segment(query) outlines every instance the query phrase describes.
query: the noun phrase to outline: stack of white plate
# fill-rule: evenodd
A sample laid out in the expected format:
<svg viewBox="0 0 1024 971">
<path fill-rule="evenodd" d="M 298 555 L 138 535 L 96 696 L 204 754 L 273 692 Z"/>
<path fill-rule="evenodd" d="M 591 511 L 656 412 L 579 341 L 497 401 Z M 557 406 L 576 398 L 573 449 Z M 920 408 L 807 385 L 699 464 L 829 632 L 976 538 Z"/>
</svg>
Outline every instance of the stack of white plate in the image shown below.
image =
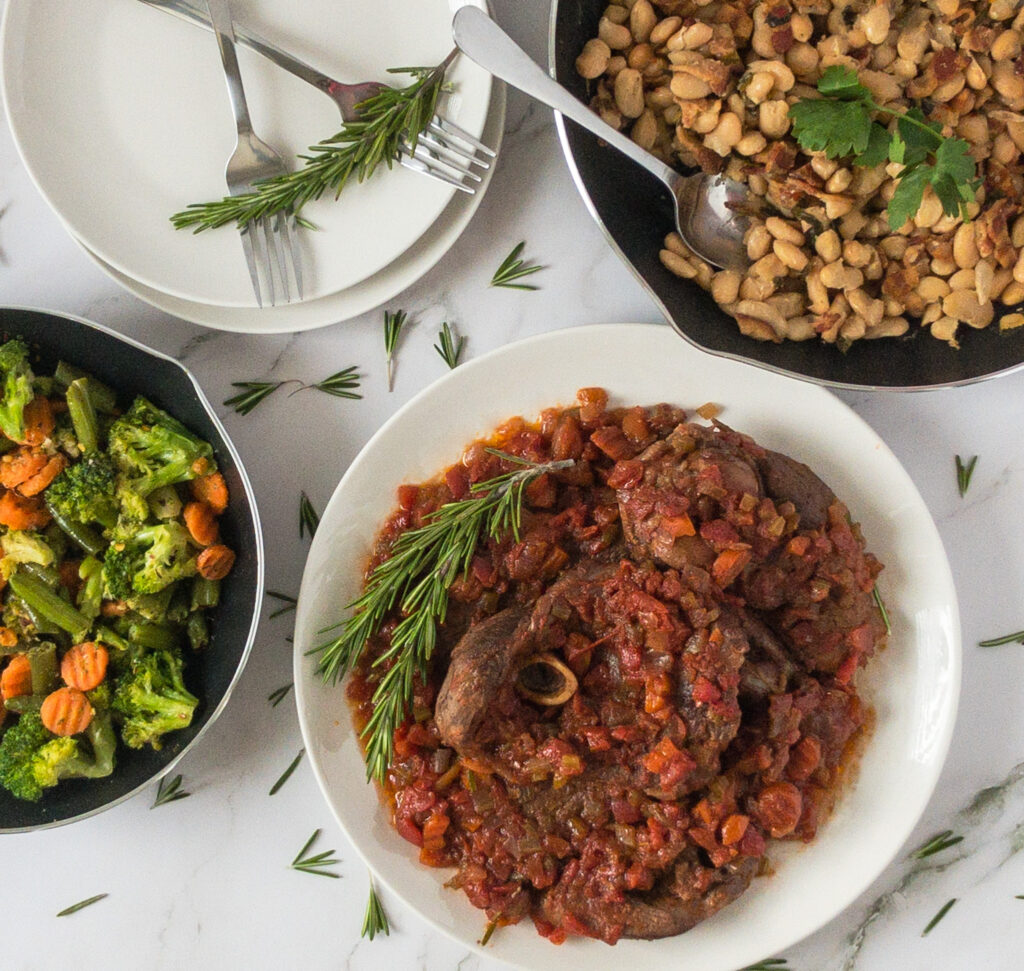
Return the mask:
<svg viewBox="0 0 1024 971">
<path fill-rule="evenodd" d="M 226 195 L 224 167 L 234 145 L 235 130 L 214 35 L 133 0 L 8 0 L 0 40 L 3 94 L 15 141 L 35 184 L 78 242 L 115 281 L 147 302 L 184 319 L 225 330 L 272 333 L 313 328 L 353 317 L 387 301 L 430 269 L 453 244 L 479 205 L 493 166 L 471 196 L 397 165 L 307 206 L 302 213 L 319 231 L 300 230 L 305 299 L 273 307 L 257 308 L 236 229 L 230 227 L 194 234 L 172 228 L 169 216 L 192 203 L 214 200 Z M 451 48 L 451 17 L 466 0 L 418 0 L 413 11 L 406 0 L 303 0 L 232 0 L 232 16 L 339 81 L 382 80 L 401 85 L 412 79 L 387 74 L 388 67 L 438 64 Z M 286 159 L 294 159 L 341 128 L 339 110 L 327 96 L 242 47 L 239 57 L 255 131 Z M 446 117 L 497 150 L 504 123 L 504 88 L 468 59 L 460 56 L 448 73 L 451 89 L 438 106 Z M 467 1 L 483 9 L 486 0 Z"/>
</svg>

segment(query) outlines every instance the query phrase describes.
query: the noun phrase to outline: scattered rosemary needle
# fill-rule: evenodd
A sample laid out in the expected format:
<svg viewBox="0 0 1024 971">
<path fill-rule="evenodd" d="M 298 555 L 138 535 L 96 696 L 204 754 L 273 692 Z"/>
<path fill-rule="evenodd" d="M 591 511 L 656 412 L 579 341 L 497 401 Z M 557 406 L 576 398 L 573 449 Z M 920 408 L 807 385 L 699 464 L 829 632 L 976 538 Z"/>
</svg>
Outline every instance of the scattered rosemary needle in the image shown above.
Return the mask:
<svg viewBox="0 0 1024 971">
<path fill-rule="evenodd" d="M 407 320 L 408 315 L 403 309 L 393 312 L 385 310 L 384 315 L 384 339 L 386 358 L 386 375 L 388 390 L 393 391 L 393 360 L 400 333 Z"/>
<path fill-rule="evenodd" d="M 541 265 L 527 264 L 519 257 L 525 246 L 525 241 L 521 241 L 513 249 L 499 267 L 492 278 L 490 285 L 493 286 L 526 290 L 539 290 L 537 286 L 531 284 L 517 283 L 515 281 L 544 269 Z"/>
<path fill-rule="evenodd" d="M 886 606 L 876 584 L 873 588 L 873 596 L 884 624 L 886 635 L 891 635 L 892 630 L 890 620 Z"/>
<path fill-rule="evenodd" d="M 363 593 L 344 608 L 353 612 L 348 618 L 324 632 L 341 628 L 339 636 L 312 649 L 310 654 L 319 654 L 318 672 L 324 680 L 335 682 L 351 669 L 392 610 L 397 607 L 403 615 L 391 633 L 390 645 L 373 664 L 383 671 L 372 698 L 373 711 L 361 735 L 366 739 L 367 777 L 383 780 L 392 757 L 394 732 L 406 717 L 416 673 L 425 669 L 436 645 L 437 625 L 444 621 L 450 585 L 468 570 L 477 542 L 484 537 L 498 538 L 509 533 L 518 540 L 523 495 L 527 486 L 542 474 L 573 466 L 572 459 L 538 464 L 492 449 L 488 451 L 520 467 L 472 485 L 469 497 L 447 503 L 428 516 L 422 526 L 405 531 L 396 540 L 388 558 L 377 565 L 368 578 Z"/>
<path fill-rule="evenodd" d="M 450 369 L 454 369 L 458 364 L 466 339 L 461 335 L 455 341 L 455 336 L 448 322 L 444 321 L 438 335 L 439 344 L 435 344 L 434 348 Z"/>
<path fill-rule="evenodd" d="M 181 774 L 179 774 L 169 781 L 166 777 L 159 780 L 158 789 L 154 802 L 150 809 L 156 808 L 165 804 L 185 798 L 189 797 L 191 793 L 181 789 L 183 778 Z"/>
<path fill-rule="evenodd" d="M 272 796 L 278 792 L 288 780 L 298 766 L 305 753 L 305 749 L 302 748 L 281 776 L 269 790 L 269 795 Z"/>
<path fill-rule="evenodd" d="M 377 934 L 390 935 L 390 928 L 388 920 L 371 878 L 367 906 L 360 936 L 373 940 Z"/>
<path fill-rule="evenodd" d="M 363 182 L 383 164 L 391 169 L 404 140 L 407 152 L 414 150 L 419 137 L 431 122 L 438 97 L 443 88 L 445 73 L 457 52 L 453 51 L 442 63 L 433 68 L 393 68 L 390 73 L 405 73 L 414 77 L 412 83 L 402 88 L 384 86 L 375 95 L 357 105 L 359 120 L 345 123 L 337 134 L 308 148 L 309 154 L 300 156 L 305 165 L 296 171 L 259 182 L 252 192 L 208 202 L 192 204 L 170 217 L 174 227 L 199 232 L 231 224 L 243 229 L 252 220 L 283 211 L 297 213 L 308 203 L 331 191 L 337 197 L 353 177 Z"/>
<path fill-rule="evenodd" d="M 332 878 L 340 878 L 340 874 L 324 869 L 327 867 L 336 865 L 342 861 L 332 857 L 334 850 L 328 850 L 310 857 L 305 856 L 322 832 L 317 828 L 289 866 L 292 868 L 301 871 Z"/>
<path fill-rule="evenodd" d="M 270 613 L 269 618 L 273 619 L 285 613 L 295 610 L 297 605 L 297 598 L 274 591 L 267 590 L 265 595 L 279 601 L 283 604 Z"/>
<path fill-rule="evenodd" d="M 56 917 L 61 917 L 70 915 L 91 905 L 107 897 L 109 893 L 101 893 L 85 899 L 64 909 L 57 913 Z"/>
<path fill-rule="evenodd" d="M 984 647 L 991 647 L 1004 645 L 1010 643 L 1017 643 L 1024 644 L 1024 629 L 1007 635 L 979 642 L 979 646 Z"/>
<path fill-rule="evenodd" d="M 305 492 L 301 490 L 300 494 L 299 515 L 299 530 L 300 540 L 308 532 L 310 538 L 312 539 L 319 525 L 320 519 L 311 502 Z"/>
<path fill-rule="evenodd" d="M 267 697 L 272 707 L 276 707 L 289 693 L 293 687 L 293 681 L 276 689 Z"/>
<path fill-rule="evenodd" d="M 304 390 L 315 389 L 333 396 L 355 400 L 361 399 L 362 395 L 355 393 L 354 389 L 360 387 L 360 379 L 357 366 L 349 366 L 316 383 L 303 385 L 291 392 L 290 396 Z"/>
<path fill-rule="evenodd" d="M 284 381 L 268 382 L 243 381 L 245 382 L 233 382 L 231 387 L 243 389 L 238 393 L 225 400 L 222 404 L 232 407 L 239 414 L 243 416 L 247 415 L 282 385 Z"/>
<path fill-rule="evenodd" d="M 740 971 L 773 971 L 773 969 L 788 968 L 788 961 L 784 958 L 770 958 L 745 967 Z"/>
<path fill-rule="evenodd" d="M 928 858 L 963 841 L 964 836 L 954 835 L 953 830 L 944 830 L 936 835 L 910 854 L 910 858 L 919 860 Z"/>
<path fill-rule="evenodd" d="M 314 389 L 333 396 L 351 399 L 361 399 L 362 395 L 354 392 L 361 385 L 357 366 L 349 366 L 318 382 L 305 383 L 298 379 L 291 379 L 268 382 L 251 381 L 233 382 L 231 386 L 242 390 L 224 401 L 224 405 L 232 407 L 237 413 L 244 416 L 250 413 L 273 393 L 283 386 L 292 384 L 299 385 L 289 393 L 289 397 L 301 391 Z"/>
<path fill-rule="evenodd" d="M 974 456 L 965 463 L 959 455 L 955 455 L 955 463 L 958 489 L 960 497 L 964 497 L 969 487 L 978 456 Z"/>
<path fill-rule="evenodd" d="M 928 923 L 922 932 L 921 937 L 927 936 L 957 902 L 959 898 L 950 898 Z"/>
<path fill-rule="evenodd" d="M 491 919 L 487 924 L 479 943 L 481 947 L 485 947 L 489 942 L 497 927 L 497 921 Z"/>
</svg>

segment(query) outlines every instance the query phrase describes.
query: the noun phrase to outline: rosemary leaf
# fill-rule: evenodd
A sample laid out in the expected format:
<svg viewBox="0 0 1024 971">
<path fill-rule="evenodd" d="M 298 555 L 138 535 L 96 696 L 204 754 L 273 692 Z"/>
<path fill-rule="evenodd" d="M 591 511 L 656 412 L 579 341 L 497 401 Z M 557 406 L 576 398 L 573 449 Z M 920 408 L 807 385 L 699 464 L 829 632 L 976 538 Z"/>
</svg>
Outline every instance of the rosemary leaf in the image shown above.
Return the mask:
<svg viewBox="0 0 1024 971">
<path fill-rule="evenodd" d="M 772 958 L 760 961 L 741 969 L 741 971 L 773 971 L 773 969 L 788 968 L 788 961 L 784 958 Z"/>
<path fill-rule="evenodd" d="M 192 793 L 181 790 L 183 776 L 179 774 L 169 781 L 165 776 L 159 781 L 157 794 L 151 809 L 181 799 L 189 797 Z"/>
<path fill-rule="evenodd" d="M 246 382 L 233 382 L 232 387 L 243 389 L 239 393 L 225 400 L 223 404 L 231 407 L 240 415 L 246 416 L 282 385 L 284 381 L 266 382 L 244 381 Z"/>
<path fill-rule="evenodd" d="M 390 935 L 390 929 L 388 920 L 371 878 L 367 906 L 360 936 L 373 940 L 377 934 Z"/>
<path fill-rule="evenodd" d="M 234 223 L 240 230 L 253 220 L 284 211 L 297 214 L 306 204 L 332 191 L 336 198 L 353 179 L 362 182 L 384 165 L 391 169 L 401 150 L 411 153 L 434 115 L 437 99 L 443 87 L 445 73 L 455 54 L 454 50 L 441 64 L 429 70 L 414 69 L 412 83 L 402 89 L 383 85 L 378 92 L 358 105 L 358 120 L 344 123 L 339 133 L 310 147 L 307 154 L 299 157 L 305 163 L 301 169 L 258 182 L 251 192 L 210 202 L 192 204 L 170 218 L 175 229 L 190 228 L 196 233 Z"/>
<path fill-rule="evenodd" d="M 493 934 L 497 927 L 497 922 L 494 920 L 490 920 L 487 924 L 479 943 L 481 947 L 485 947 L 489 942 Z"/>
<path fill-rule="evenodd" d="M 272 707 L 276 707 L 289 693 L 293 687 L 293 681 L 276 689 L 269 695 L 267 700 L 270 702 Z"/>
<path fill-rule="evenodd" d="M 298 766 L 305 753 L 305 749 L 302 748 L 288 767 L 269 791 L 269 795 L 272 796 L 278 792 L 288 780 Z"/>
<path fill-rule="evenodd" d="M 950 898 L 928 923 L 922 932 L 921 937 L 927 936 L 934 928 L 945 916 L 958 900 L 958 898 Z"/>
<path fill-rule="evenodd" d="M 1007 635 L 979 642 L 979 646 L 986 647 L 1000 646 L 1010 643 L 1017 643 L 1024 644 L 1024 629 Z"/>
<path fill-rule="evenodd" d="M 317 828 L 289 866 L 294 869 L 305 872 L 332 878 L 340 878 L 340 874 L 329 871 L 325 868 L 339 864 L 340 860 L 332 857 L 334 851 L 330 850 L 311 856 L 305 856 L 322 832 Z"/>
<path fill-rule="evenodd" d="M 543 266 L 531 264 L 527 264 L 519 257 L 525 246 L 525 241 L 521 241 L 512 250 L 493 275 L 490 285 L 493 286 L 526 290 L 536 290 L 540 288 L 532 284 L 516 283 L 515 281 L 542 270 Z"/>
<path fill-rule="evenodd" d="M 886 635 L 891 635 L 892 630 L 890 620 L 886 606 L 876 584 L 873 588 L 873 596 L 883 621 L 885 629 Z"/>
<path fill-rule="evenodd" d="M 310 654 L 319 654 L 318 671 L 323 680 L 336 682 L 350 670 L 389 614 L 397 607 L 402 615 L 392 632 L 387 650 L 374 662 L 383 672 L 372 697 L 373 711 L 361 735 L 366 739 L 367 777 L 383 780 L 393 754 L 393 733 L 406 717 L 416 672 L 425 670 L 437 640 L 437 625 L 444 621 L 450 585 L 468 570 L 477 543 L 485 536 L 496 539 L 509 533 L 518 540 L 523 496 L 526 486 L 543 474 L 572 466 L 572 459 L 539 464 L 491 450 L 519 468 L 472 485 L 469 497 L 446 504 L 427 517 L 423 525 L 399 535 L 389 557 L 372 570 L 362 594 L 344 608 L 352 615 L 328 630 L 342 629 L 336 638 L 311 649 Z"/>
<path fill-rule="evenodd" d="M 267 596 L 282 602 L 282 605 L 269 614 L 271 620 L 285 613 L 295 610 L 297 605 L 297 598 L 277 592 L 266 590 L 266 596 Z"/>
<path fill-rule="evenodd" d="M 927 858 L 961 842 L 965 837 L 954 835 L 952 830 L 944 830 L 934 836 L 921 846 L 910 854 L 910 858 L 919 860 Z"/>
<path fill-rule="evenodd" d="M 386 374 L 388 390 L 393 391 L 393 361 L 399 336 L 407 320 L 407 314 L 403 309 L 393 312 L 385 310 L 384 315 L 384 338 L 386 358 Z"/>
<path fill-rule="evenodd" d="M 300 495 L 299 520 L 299 530 L 300 540 L 308 532 L 309 538 L 313 538 L 319 525 L 320 519 L 311 502 L 305 492 L 301 490 Z"/>
<path fill-rule="evenodd" d="M 444 321 L 438 336 L 439 344 L 435 344 L 434 348 L 451 370 L 458 365 L 465 342 L 465 338 L 461 336 L 455 341 L 453 332 L 448 322 Z"/>
<path fill-rule="evenodd" d="M 363 396 L 353 391 L 360 386 L 360 379 L 357 373 L 357 366 L 351 366 L 335 373 L 321 381 L 309 386 L 333 396 L 355 400 Z"/>
<path fill-rule="evenodd" d="M 70 915 L 91 905 L 107 897 L 109 893 L 101 893 L 85 899 L 64 909 L 57 913 L 56 917 L 61 917 Z"/>
<path fill-rule="evenodd" d="M 958 489 L 960 497 L 964 497 L 969 487 L 978 456 L 976 455 L 971 458 L 965 463 L 959 455 L 955 455 L 955 463 Z"/>
</svg>

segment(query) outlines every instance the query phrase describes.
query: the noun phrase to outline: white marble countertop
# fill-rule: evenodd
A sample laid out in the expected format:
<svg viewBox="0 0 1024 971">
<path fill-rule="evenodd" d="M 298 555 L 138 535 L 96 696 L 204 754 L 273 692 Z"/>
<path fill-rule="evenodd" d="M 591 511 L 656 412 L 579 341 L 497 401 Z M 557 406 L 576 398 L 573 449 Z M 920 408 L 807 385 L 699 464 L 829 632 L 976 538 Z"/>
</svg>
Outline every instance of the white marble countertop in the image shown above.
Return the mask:
<svg viewBox="0 0 1024 971">
<path fill-rule="evenodd" d="M 0 962 L 4 968 L 319 968 L 488 969 L 500 967 L 445 938 L 385 893 L 392 934 L 369 943 L 359 937 L 367 891 L 367 871 L 333 821 L 305 761 L 277 795 L 266 794 L 302 745 L 292 695 L 272 709 L 267 694 L 291 681 L 290 614 L 271 620 L 265 612 L 251 659 L 227 711 L 179 767 L 191 797 L 151 811 L 152 791 L 85 822 L 47 832 L 3 837 L 0 892 L 7 933 Z M 563 162 L 550 113 L 510 91 L 505 143 L 493 184 L 468 230 L 443 260 L 417 284 L 388 303 L 411 314 L 392 393 L 387 393 L 382 364 L 380 311 L 316 331 L 282 336 L 246 336 L 209 331 L 167 316 L 119 289 L 79 249 L 34 189 L 18 157 L 5 121 L 0 131 L 0 303 L 69 311 L 111 326 L 185 361 L 217 404 L 229 396 L 231 380 L 322 376 L 352 363 L 362 366 L 364 400 L 355 403 L 317 395 L 272 398 L 247 418 L 217 406 L 254 482 L 266 536 L 268 588 L 296 593 L 308 544 L 298 536 L 297 508 L 300 489 L 321 509 L 352 458 L 384 419 L 446 369 L 431 347 L 441 320 L 451 320 L 467 338 L 467 357 L 545 330 L 587 323 L 660 320 L 657 309 L 606 244 L 584 208 Z M 977 648 L 977 640 L 1024 628 L 1024 520 L 1019 509 L 1024 486 L 1024 372 L 969 388 L 913 395 L 844 393 L 840 396 L 878 431 L 908 469 L 938 524 L 958 585 L 965 647 L 962 699 L 950 756 L 928 810 L 901 855 L 845 913 L 783 955 L 791 969 L 1019 968 L 1024 957 L 1024 824 L 1024 647 Z M 547 5 L 541 0 L 494 0 L 498 20 L 541 62 L 546 58 Z M 528 241 L 528 256 L 547 265 L 537 292 L 497 291 L 485 286 L 494 268 L 520 238 Z M 314 880 L 287 865 L 316 827 L 341 859 L 340 881 Z M 964 842 L 920 866 L 905 859 L 910 849 L 944 828 L 963 834 Z M 957 496 L 954 455 L 979 455 L 970 491 Z M 101 891 L 110 896 L 74 919 L 54 919 L 58 909 Z M 938 909 L 953 896 L 959 902 L 927 938 L 921 932 Z M 61 873 L 59 885 L 37 875 Z"/>
</svg>

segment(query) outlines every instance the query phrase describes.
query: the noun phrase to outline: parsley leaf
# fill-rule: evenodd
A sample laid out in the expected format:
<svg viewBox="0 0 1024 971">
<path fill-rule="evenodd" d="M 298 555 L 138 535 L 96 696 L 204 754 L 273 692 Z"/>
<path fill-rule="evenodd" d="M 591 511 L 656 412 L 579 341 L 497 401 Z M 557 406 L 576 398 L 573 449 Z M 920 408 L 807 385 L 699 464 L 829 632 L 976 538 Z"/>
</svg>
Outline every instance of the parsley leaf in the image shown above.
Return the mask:
<svg viewBox="0 0 1024 971">
<path fill-rule="evenodd" d="M 850 100 L 870 101 L 871 97 L 867 88 L 859 82 L 856 72 L 848 67 L 841 65 L 832 65 L 824 71 L 817 87 L 824 96 Z"/>
<path fill-rule="evenodd" d="M 828 157 L 835 158 L 853 154 L 858 156 L 867 149 L 870 141 L 872 124 L 870 110 L 859 101 L 835 101 L 822 99 L 813 101 L 800 101 L 791 106 L 789 112 L 795 136 L 805 150 L 825 152 Z"/>
<path fill-rule="evenodd" d="M 916 214 L 922 202 L 924 190 L 929 182 L 929 169 L 925 167 L 917 167 L 904 172 L 888 205 L 888 219 L 890 227 L 895 230 L 902 226 L 908 219 L 912 219 Z"/>
</svg>

